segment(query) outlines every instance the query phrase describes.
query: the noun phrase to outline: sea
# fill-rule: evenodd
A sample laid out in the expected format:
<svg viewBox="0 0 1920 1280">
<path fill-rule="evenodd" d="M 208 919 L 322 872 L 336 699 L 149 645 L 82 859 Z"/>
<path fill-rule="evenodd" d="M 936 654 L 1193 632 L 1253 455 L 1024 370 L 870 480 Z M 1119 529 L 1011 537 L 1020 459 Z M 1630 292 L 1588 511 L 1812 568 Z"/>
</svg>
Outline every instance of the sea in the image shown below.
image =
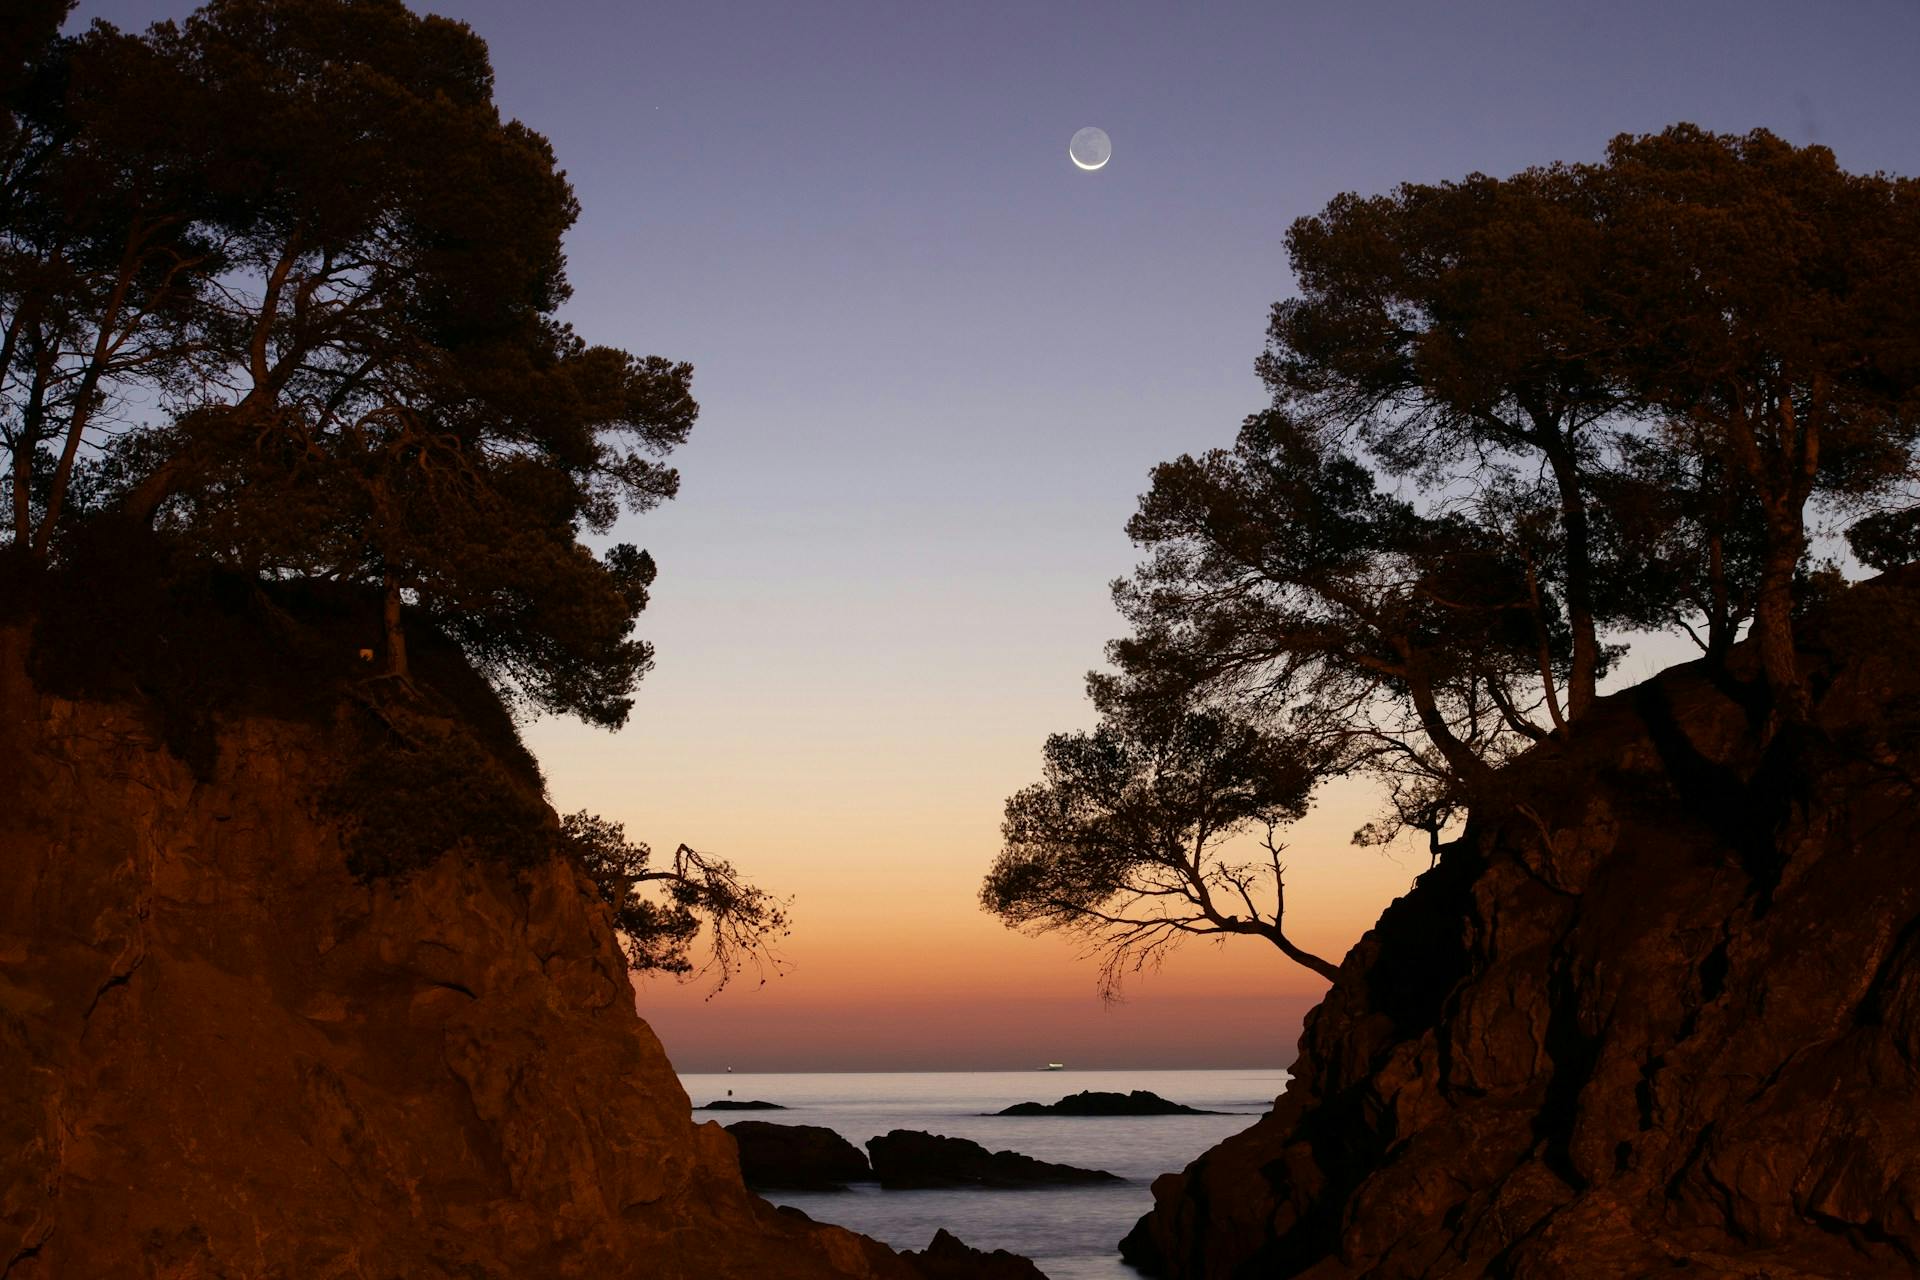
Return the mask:
<svg viewBox="0 0 1920 1280">
<path fill-rule="evenodd" d="M 1139 1274 L 1119 1259 L 1118 1242 L 1151 1206 L 1150 1182 L 1160 1174 L 1179 1170 L 1213 1144 L 1247 1127 L 1268 1110 L 1289 1079 L 1285 1070 L 1016 1071 L 915 1073 L 683 1074 L 680 1078 L 696 1106 L 724 1098 L 777 1102 L 786 1112 L 695 1112 L 696 1117 L 728 1123 L 743 1118 L 829 1127 L 863 1150 L 866 1140 L 894 1129 L 912 1129 L 973 1140 L 992 1150 L 1011 1150 L 1046 1161 L 1107 1170 L 1125 1179 L 1123 1183 L 1039 1189 L 883 1191 L 871 1183 L 841 1192 L 770 1192 L 769 1201 L 797 1207 L 816 1220 L 839 1224 L 901 1249 L 924 1249 L 940 1227 L 977 1249 L 1006 1249 L 1030 1258 L 1053 1280 L 1138 1280 Z M 1048 1103 L 1084 1090 L 1125 1092 L 1145 1089 L 1171 1101 L 1227 1114 L 1143 1117 L 1001 1117 L 990 1114 L 1023 1100 Z"/>
</svg>

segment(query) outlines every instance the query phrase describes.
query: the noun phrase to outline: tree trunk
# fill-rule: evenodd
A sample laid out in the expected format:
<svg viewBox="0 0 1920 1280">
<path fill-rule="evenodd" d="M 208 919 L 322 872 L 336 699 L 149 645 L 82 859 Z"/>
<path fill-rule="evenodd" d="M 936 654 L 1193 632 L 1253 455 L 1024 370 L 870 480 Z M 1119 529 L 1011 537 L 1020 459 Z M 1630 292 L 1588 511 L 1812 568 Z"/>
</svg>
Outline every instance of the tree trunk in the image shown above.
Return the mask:
<svg viewBox="0 0 1920 1280">
<path fill-rule="evenodd" d="M 1566 593 L 1572 647 L 1567 696 L 1567 718 L 1574 721 L 1587 713 L 1596 699 L 1600 654 L 1592 598 L 1591 538 L 1587 507 L 1573 458 L 1556 449 L 1548 452 L 1561 500 L 1561 516 L 1567 552 Z"/>
<path fill-rule="evenodd" d="M 1410 696 L 1425 734 L 1438 750 L 1471 800 L 1491 791 L 1495 772 L 1474 750 L 1454 734 L 1439 711 L 1430 683 L 1410 660 L 1406 678 Z"/>
<path fill-rule="evenodd" d="M 1804 723 L 1810 715 L 1810 697 L 1798 665 L 1792 623 L 1793 579 L 1804 544 L 1804 533 L 1796 511 L 1769 522 L 1769 536 L 1755 608 L 1753 631 L 1758 643 L 1763 672 L 1773 699 L 1776 719 L 1791 723 Z"/>
<path fill-rule="evenodd" d="M 52 475 L 46 510 L 39 530 L 34 539 L 33 550 L 36 557 L 44 559 L 48 552 L 70 483 L 78 450 L 91 415 L 99 381 L 99 367 L 97 363 L 84 377 L 74 407 L 62 451 Z"/>
<path fill-rule="evenodd" d="M 1735 439 L 1760 491 L 1766 518 L 1767 540 L 1753 623 L 1765 678 L 1773 701 L 1773 723 L 1802 724 L 1811 716 L 1810 695 L 1798 667 L 1792 624 L 1794 575 L 1806 546 L 1804 510 L 1817 472 L 1820 448 L 1818 402 L 1821 398 L 1819 379 L 1814 380 L 1816 408 L 1803 417 L 1797 412 L 1790 390 L 1776 394 L 1772 411 L 1778 417 L 1774 429 L 1778 445 L 1771 461 L 1760 445 L 1760 431 L 1745 419 L 1734 419 Z M 1783 373 L 1782 386 L 1791 385 Z"/>
<path fill-rule="evenodd" d="M 1707 610 L 1708 638 L 1706 648 L 1706 656 L 1709 662 L 1717 666 L 1723 664 L 1726 653 L 1731 646 L 1731 616 L 1725 574 L 1723 537 L 1717 531 L 1708 537 L 1709 598 Z"/>
<path fill-rule="evenodd" d="M 1557 692 L 1537 575 L 1533 561 L 1529 553 L 1526 566 L 1531 612 L 1535 630 L 1539 670 L 1548 710 L 1556 729 L 1564 731 L 1568 722 L 1562 711 Z M 1509 715 L 1509 719 L 1517 721 L 1517 717 Z M 1502 706 L 1503 713 L 1508 710 Z"/>
<path fill-rule="evenodd" d="M 402 624 L 402 601 L 399 583 L 391 574 L 384 578 L 384 601 L 385 661 L 384 674 L 405 679 L 409 676 L 405 636 Z"/>
</svg>

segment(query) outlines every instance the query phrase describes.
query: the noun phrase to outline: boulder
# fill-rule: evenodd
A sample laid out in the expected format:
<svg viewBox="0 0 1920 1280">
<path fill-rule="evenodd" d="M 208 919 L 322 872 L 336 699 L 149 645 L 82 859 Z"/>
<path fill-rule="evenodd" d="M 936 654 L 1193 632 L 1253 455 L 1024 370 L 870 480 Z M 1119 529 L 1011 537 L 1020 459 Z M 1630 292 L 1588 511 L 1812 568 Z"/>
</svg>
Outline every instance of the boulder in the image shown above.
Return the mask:
<svg viewBox="0 0 1920 1280">
<path fill-rule="evenodd" d="M 841 1190 L 849 1182 L 873 1179 L 866 1155 L 834 1130 L 821 1126 L 780 1124 L 745 1119 L 725 1126 L 738 1145 L 742 1173 L 749 1186 L 768 1189 Z"/>
<path fill-rule="evenodd" d="M 873 1173 L 885 1189 L 916 1189 L 968 1186 L 1010 1188 L 1123 1181 L 1111 1173 L 1040 1161 L 1011 1151 L 992 1152 L 969 1140 L 909 1130 L 895 1130 L 867 1142 Z"/>
<path fill-rule="evenodd" d="M 944 1229 L 939 1229 L 925 1251 L 904 1251 L 901 1256 L 916 1265 L 927 1280 L 1047 1280 L 1045 1274 L 1027 1258 L 1004 1250 L 983 1251 L 966 1245 Z"/>
</svg>

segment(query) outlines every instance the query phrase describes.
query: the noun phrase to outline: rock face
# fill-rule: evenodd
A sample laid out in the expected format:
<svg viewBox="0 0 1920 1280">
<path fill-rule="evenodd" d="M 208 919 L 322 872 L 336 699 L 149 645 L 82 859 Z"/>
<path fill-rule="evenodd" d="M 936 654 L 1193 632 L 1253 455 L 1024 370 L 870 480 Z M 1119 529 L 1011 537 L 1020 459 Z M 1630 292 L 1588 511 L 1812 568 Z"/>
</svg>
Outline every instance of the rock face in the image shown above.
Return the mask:
<svg viewBox="0 0 1920 1280">
<path fill-rule="evenodd" d="M 1065 1097 L 1053 1104 L 1027 1102 L 1016 1104 L 995 1114 L 1004 1116 L 1062 1115 L 1067 1116 L 1131 1116 L 1224 1114 L 1198 1109 L 1172 1102 L 1148 1091 L 1134 1090 L 1127 1094 L 1112 1092 L 1086 1091 Z"/>
<path fill-rule="evenodd" d="M 748 1120 L 725 1126 L 737 1143 L 742 1174 L 749 1186 L 772 1189 L 827 1190 L 844 1189 L 846 1183 L 873 1179 L 866 1154 L 833 1130 L 822 1126 L 790 1125 Z"/>
<path fill-rule="evenodd" d="M 588 881 L 560 860 L 513 872 L 451 856 L 405 880 L 363 886 L 346 873 L 339 831 L 320 816 L 316 798 L 338 770 L 341 746 L 323 727 L 252 717 L 221 725 L 211 767 L 198 776 L 162 744 L 140 703 L 71 701 L 45 694 L 26 678 L 24 631 L 0 626 L 0 1199 L 0 1272 L 10 1280 L 102 1276 L 379 1278 L 572 1277 L 911 1277 L 914 1270 L 871 1240 L 776 1213 L 742 1187 L 733 1142 L 717 1124 L 698 1125 L 660 1045 L 640 1018 L 607 914 Z"/>
<path fill-rule="evenodd" d="M 909 1130 L 895 1130 L 866 1142 L 874 1175 L 886 1189 L 920 1189 L 965 1186 L 1001 1188 L 1122 1181 L 1111 1173 L 1040 1161 L 1011 1151 L 992 1152 L 969 1140 Z"/>
<path fill-rule="evenodd" d="M 1047 1280 L 1046 1276 L 1030 1260 L 1004 1250 L 984 1251 L 968 1246 L 941 1228 L 924 1251 L 907 1251 L 903 1256 L 913 1262 L 929 1280 Z"/>
<path fill-rule="evenodd" d="M 1740 681 L 1754 677 L 1751 655 L 1736 652 L 1731 680 L 1688 666 L 1606 699 L 1567 747 L 1543 746 L 1509 768 L 1512 809 L 1472 827 L 1350 953 L 1332 990 L 1307 1021 L 1292 1082 L 1269 1116 L 1154 1186 L 1155 1205 L 1124 1246 L 1134 1262 L 1172 1277 L 1609 1277 L 1678 1273 L 1707 1277 L 1840 1277 L 1912 1274 L 1920 1260 L 1920 882 L 1920 668 L 1910 652 L 1920 620 L 1920 576 L 1909 569 L 1853 588 L 1807 623 L 1800 641 L 1817 700 L 1815 727 L 1765 740 Z"/>
</svg>

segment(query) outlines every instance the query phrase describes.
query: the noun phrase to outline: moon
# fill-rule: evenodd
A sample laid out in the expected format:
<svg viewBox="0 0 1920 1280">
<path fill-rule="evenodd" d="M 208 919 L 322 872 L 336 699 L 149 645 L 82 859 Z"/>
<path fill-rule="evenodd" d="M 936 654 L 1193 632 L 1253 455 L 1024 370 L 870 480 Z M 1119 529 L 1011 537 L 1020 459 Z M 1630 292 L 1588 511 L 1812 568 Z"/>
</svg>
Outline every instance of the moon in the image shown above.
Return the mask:
<svg viewBox="0 0 1920 1280">
<path fill-rule="evenodd" d="M 1073 163 L 1082 170 L 1091 171 L 1102 169 L 1111 158 L 1112 146 L 1109 136 L 1100 128 L 1090 126 L 1081 129 L 1073 134 L 1069 144 L 1069 156 Z"/>
</svg>

